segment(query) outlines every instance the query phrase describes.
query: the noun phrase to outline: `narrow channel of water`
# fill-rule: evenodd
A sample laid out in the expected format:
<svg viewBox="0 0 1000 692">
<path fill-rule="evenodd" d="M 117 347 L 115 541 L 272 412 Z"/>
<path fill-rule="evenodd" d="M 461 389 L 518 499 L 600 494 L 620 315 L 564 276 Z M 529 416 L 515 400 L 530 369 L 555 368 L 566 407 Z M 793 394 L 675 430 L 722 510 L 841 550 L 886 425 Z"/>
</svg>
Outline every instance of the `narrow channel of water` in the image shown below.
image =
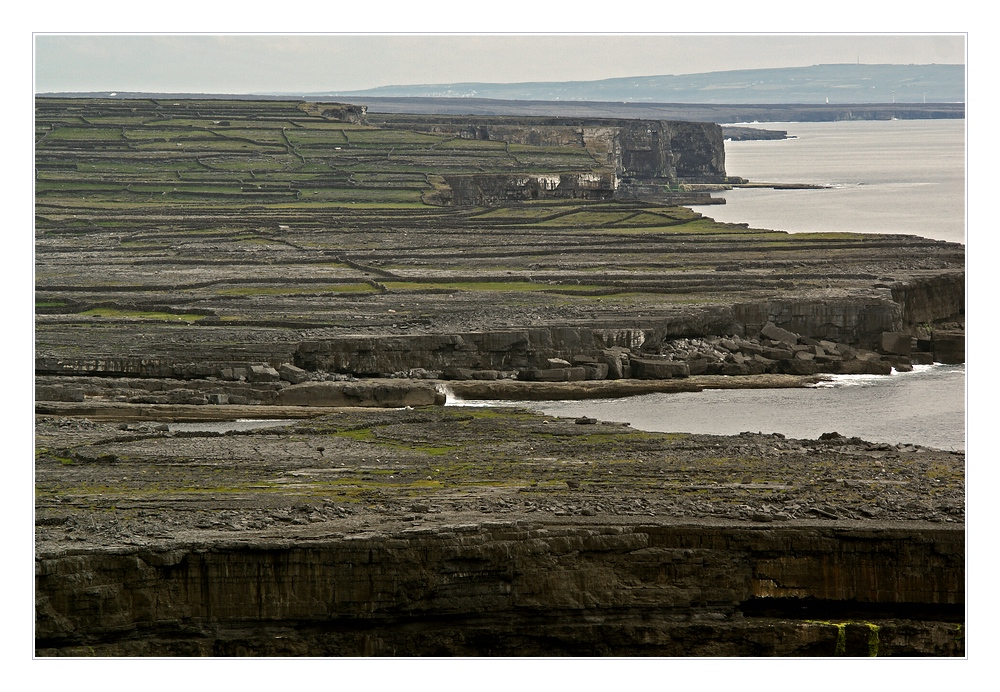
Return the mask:
<svg viewBox="0 0 1000 692">
<path fill-rule="evenodd" d="M 227 421 L 204 421 L 184 423 L 169 423 L 168 427 L 170 432 L 209 432 L 224 433 L 232 431 L 243 431 L 256 429 L 288 426 L 301 421 L 286 419 L 239 419 Z"/>
<path fill-rule="evenodd" d="M 833 376 L 833 381 L 814 387 L 790 389 L 724 390 L 646 395 L 617 399 L 539 402 L 535 401 L 448 401 L 449 405 L 486 406 L 517 406 L 560 417 L 590 417 L 605 421 L 626 422 L 637 430 L 732 435 L 745 431 L 783 434 L 789 438 L 814 439 L 828 431 L 873 442 L 906 443 L 947 450 L 965 450 L 965 365 L 917 365 L 912 373 L 897 373 L 887 376 Z"/>
</svg>

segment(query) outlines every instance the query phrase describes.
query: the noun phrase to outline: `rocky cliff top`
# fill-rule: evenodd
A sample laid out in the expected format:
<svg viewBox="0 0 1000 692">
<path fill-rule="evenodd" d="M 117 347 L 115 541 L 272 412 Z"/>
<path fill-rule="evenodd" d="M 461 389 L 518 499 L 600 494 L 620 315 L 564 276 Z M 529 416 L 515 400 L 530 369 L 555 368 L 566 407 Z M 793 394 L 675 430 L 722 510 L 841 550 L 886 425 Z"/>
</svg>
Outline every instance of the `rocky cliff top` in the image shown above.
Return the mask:
<svg viewBox="0 0 1000 692">
<path fill-rule="evenodd" d="M 875 527 L 916 521 L 960 527 L 964 520 L 964 455 L 905 445 L 874 444 L 833 434 L 815 441 L 749 433 L 733 437 L 638 432 L 620 424 L 557 418 L 512 410 L 450 408 L 366 411 L 344 409 L 286 427 L 227 433 L 172 431 L 155 422 L 94 422 L 78 418 L 40 417 L 37 424 L 36 545 L 41 555 L 79 549 L 157 547 L 282 540 L 310 540 L 324 536 L 391 532 L 416 527 L 434 531 L 451 524 L 522 520 L 558 525 L 721 521 L 774 526 L 826 525 Z"/>
</svg>

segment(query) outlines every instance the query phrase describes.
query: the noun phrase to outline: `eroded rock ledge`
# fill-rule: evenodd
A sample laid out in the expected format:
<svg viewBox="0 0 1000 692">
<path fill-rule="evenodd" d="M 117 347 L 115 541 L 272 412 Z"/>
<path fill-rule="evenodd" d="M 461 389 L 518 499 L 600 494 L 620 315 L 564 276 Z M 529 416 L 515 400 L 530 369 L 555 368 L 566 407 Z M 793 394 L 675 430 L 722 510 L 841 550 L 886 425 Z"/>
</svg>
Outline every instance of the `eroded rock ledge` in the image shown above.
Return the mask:
<svg viewBox="0 0 1000 692">
<path fill-rule="evenodd" d="M 569 526 L 497 522 L 409 530 L 387 535 L 327 536 L 292 544 L 286 541 L 180 546 L 167 550 L 118 550 L 42 555 L 38 561 L 37 655 L 178 655 L 637 656 L 778 656 L 963 655 L 964 534 L 959 530 L 906 527 L 796 527 L 759 529 L 750 527 L 671 524 Z M 824 621 L 836 612 L 840 624 Z"/>
<path fill-rule="evenodd" d="M 562 419 L 503 409 L 422 408 L 313 410 L 320 415 L 290 426 L 238 432 L 184 430 L 128 419 L 36 418 L 36 646 L 38 655 L 736 655 L 962 655 L 964 591 L 964 454 L 907 445 L 876 444 L 831 433 L 810 441 L 747 432 L 733 437 L 638 432 L 620 424 Z"/>
</svg>

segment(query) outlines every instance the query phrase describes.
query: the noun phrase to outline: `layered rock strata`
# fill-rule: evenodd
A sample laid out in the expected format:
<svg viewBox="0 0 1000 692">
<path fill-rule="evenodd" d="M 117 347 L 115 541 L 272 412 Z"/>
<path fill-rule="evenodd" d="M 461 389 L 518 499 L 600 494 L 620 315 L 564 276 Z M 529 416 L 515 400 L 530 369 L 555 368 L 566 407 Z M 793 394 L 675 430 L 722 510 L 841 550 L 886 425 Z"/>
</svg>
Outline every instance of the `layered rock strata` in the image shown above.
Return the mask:
<svg viewBox="0 0 1000 692">
<path fill-rule="evenodd" d="M 961 655 L 963 650 L 964 562 L 963 455 L 909 445 L 872 444 L 830 433 L 815 441 L 748 433 L 732 437 L 641 433 L 622 425 L 558 419 L 514 410 L 437 408 L 328 410 L 293 427 L 226 432 L 173 429 L 172 425 L 38 416 L 36 432 L 36 652 L 40 655 L 782 655 Z"/>
<path fill-rule="evenodd" d="M 960 623 L 964 601 L 964 538 L 961 531 L 879 528 L 769 528 L 659 524 L 567 527 L 498 522 L 491 525 L 444 525 L 434 530 L 415 529 L 387 535 L 316 539 L 292 545 L 282 541 L 178 547 L 168 550 L 112 551 L 42 556 L 38 563 L 36 641 L 37 655 L 82 654 L 110 655 L 509 656 L 824 656 L 963 655 L 964 649 Z M 851 613 L 849 622 L 825 622 L 831 612 Z M 918 622 L 932 614 L 942 620 Z"/>
</svg>

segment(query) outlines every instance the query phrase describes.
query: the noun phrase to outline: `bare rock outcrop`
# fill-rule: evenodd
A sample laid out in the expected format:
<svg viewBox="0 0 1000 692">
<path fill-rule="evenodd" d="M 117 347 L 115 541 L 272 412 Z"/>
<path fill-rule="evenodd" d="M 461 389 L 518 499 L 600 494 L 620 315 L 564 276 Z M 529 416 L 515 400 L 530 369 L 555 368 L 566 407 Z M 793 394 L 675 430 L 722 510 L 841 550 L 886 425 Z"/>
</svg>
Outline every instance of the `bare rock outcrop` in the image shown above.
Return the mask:
<svg viewBox="0 0 1000 692">
<path fill-rule="evenodd" d="M 660 524 L 570 527 L 498 522 L 479 525 L 446 525 L 387 534 L 331 538 L 295 546 L 278 540 L 271 544 L 178 546 L 167 550 L 124 550 L 40 556 L 37 571 L 36 654 L 46 656 L 89 651 L 98 655 L 272 655 L 350 656 L 373 655 L 784 656 L 963 655 L 961 630 L 938 618 L 919 620 L 921 613 L 960 613 L 964 606 L 964 538 L 962 530 L 904 529 L 768 528 Z M 824 609 L 849 603 L 858 612 L 859 632 L 822 622 Z M 79 578 L 87 579 L 89 598 L 80 598 Z"/>
</svg>

